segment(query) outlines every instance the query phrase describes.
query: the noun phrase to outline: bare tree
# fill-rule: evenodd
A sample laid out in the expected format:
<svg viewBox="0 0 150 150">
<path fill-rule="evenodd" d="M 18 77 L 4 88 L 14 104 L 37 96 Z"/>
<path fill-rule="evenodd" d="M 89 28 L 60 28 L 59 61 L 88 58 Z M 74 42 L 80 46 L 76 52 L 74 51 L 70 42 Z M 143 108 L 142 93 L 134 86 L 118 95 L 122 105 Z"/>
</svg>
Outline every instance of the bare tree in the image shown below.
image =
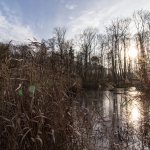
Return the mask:
<svg viewBox="0 0 150 150">
<path fill-rule="evenodd" d="M 105 64 L 106 60 L 104 59 L 106 59 L 105 55 L 107 55 L 107 51 L 106 53 L 107 49 L 107 46 L 106 48 L 107 43 L 107 39 L 106 35 L 98 34 L 97 36 L 98 50 L 100 56 L 99 57 L 99 62 L 101 67 L 100 68 L 99 73 L 103 74 L 104 75 L 103 71 L 102 73 L 104 66 L 105 68 Z"/>
<path fill-rule="evenodd" d="M 135 36 L 135 40 L 136 40 L 137 47 L 139 50 L 139 59 L 140 69 L 143 73 L 142 76 L 143 82 L 147 83 L 147 78 L 146 61 L 147 59 L 146 52 L 147 54 L 146 49 L 146 43 L 147 39 L 149 39 L 150 23 L 150 12 L 148 11 L 140 10 L 133 13 L 133 20 L 136 28 L 136 32 L 137 32 Z"/>
<path fill-rule="evenodd" d="M 115 83 L 117 83 L 117 79 L 120 75 L 121 71 L 121 51 L 120 46 L 121 40 L 122 38 L 127 36 L 128 34 L 129 27 L 130 21 L 127 17 L 127 19 L 120 19 L 116 18 L 118 19 L 113 20 L 110 26 L 108 27 L 106 27 L 106 31 L 107 35 L 108 43 L 107 45 L 109 50 L 109 54 L 111 57 L 111 63 L 112 67 L 111 65 L 113 79 Z"/>
<path fill-rule="evenodd" d="M 83 33 L 78 36 L 78 46 L 79 46 L 81 50 L 83 55 L 84 55 L 84 77 L 85 81 L 87 77 L 88 61 L 90 65 L 91 53 L 95 48 L 97 44 L 96 41 L 96 39 L 97 29 L 93 28 L 86 28 L 83 32 Z"/>
<path fill-rule="evenodd" d="M 55 27 L 53 30 L 54 35 L 56 40 L 56 45 L 58 48 L 60 52 L 61 59 L 63 59 L 63 55 L 64 49 L 63 51 L 65 41 L 66 29 L 65 28 Z"/>
</svg>

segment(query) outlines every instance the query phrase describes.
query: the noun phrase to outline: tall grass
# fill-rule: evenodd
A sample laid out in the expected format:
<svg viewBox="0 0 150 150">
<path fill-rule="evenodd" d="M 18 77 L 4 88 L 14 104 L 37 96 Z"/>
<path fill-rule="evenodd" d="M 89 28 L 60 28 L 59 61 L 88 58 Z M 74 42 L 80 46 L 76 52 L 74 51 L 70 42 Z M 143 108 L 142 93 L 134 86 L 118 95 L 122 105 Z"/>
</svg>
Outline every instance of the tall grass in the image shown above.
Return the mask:
<svg viewBox="0 0 150 150">
<path fill-rule="evenodd" d="M 52 57 L 45 54 L 40 51 L 33 56 L 31 53 L 30 46 L 22 47 L 14 52 L 10 51 L 10 43 L 5 50 L 1 46 L 1 53 L 3 49 L 5 51 L 1 54 L 0 71 L 0 126 L 0 133 L 1 131 L 0 140 L 0 145 L 1 149 L 6 150 L 29 150 L 34 149 L 38 150 L 63 149 L 67 149 L 68 144 L 73 132 L 70 127 L 73 123 L 72 116 L 72 101 L 73 97 L 70 89 L 75 82 L 75 80 L 70 77 L 67 71 L 67 67 L 61 65 L 59 60 L 59 56 Z M 42 45 L 39 42 L 38 49 L 42 49 Z M 54 63 L 52 67 L 52 62 L 55 57 Z"/>
<path fill-rule="evenodd" d="M 9 43 L 8 45 L 0 45 L 0 114 L 0 148 L 4 150 L 81 150 L 99 150 L 109 149 L 113 150 L 126 149 L 136 149 L 138 144 L 140 148 L 150 147 L 149 132 L 150 134 L 149 115 L 149 98 L 147 90 L 143 88 L 146 92 L 140 95 L 141 108 L 140 110 L 144 116 L 144 120 L 142 120 L 138 131 L 131 125 L 125 119 L 129 118 L 129 113 L 127 112 L 123 122 L 121 125 L 118 123 L 122 121 L 120 116 L 118 117 L 117 99 L 114 99 L 113 105 L 114 109 L 111 119 L 105 116 L 103 112 L 104 112 L 102 105 L 97 109 L 94 107 L 95 99 L 101 100 L 100 92 L 92 95 L 90 100 L 84 92 L 83 90 L 81 95 L 80 79 L 75 75 L 70 74 L 70 68 L 68 59 L 61 59 L 58 53 L 52 52 L 48 54 L 45 49 L 47 48 L 41 43 L 33 43 L 29 46 L 21 46 L 15 47 Z M 122 103 L 128 105 L 133 99 L 128 100 L 124 99 Z M 87 106 L 82 106 L 83 98 Z M 148 89 L 148 84 L 141 86 Z M 36 49 L 36 53 L 32 49 L 32 45 Z M 136 137 L 141 140 L 136 141 Z M 141 100 L 144 96 L 145 101 Z M 110 98 L 106 95 L 105 95 L 108 99 Z M 76 66 L 70 66 L 73 68 Z"/>
</svg>

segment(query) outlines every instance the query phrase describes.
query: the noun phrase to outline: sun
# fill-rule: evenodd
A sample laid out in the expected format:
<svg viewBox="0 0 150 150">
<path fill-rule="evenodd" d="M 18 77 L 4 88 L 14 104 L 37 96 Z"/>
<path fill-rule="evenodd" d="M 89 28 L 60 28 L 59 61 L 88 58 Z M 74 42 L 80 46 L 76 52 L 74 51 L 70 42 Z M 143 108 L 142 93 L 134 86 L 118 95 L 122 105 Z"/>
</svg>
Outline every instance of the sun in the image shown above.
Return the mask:
<svg viewBox="0 0 150 150">
<path fill-rule="evenodd" d="M 133 47 L 129 49 L 128 53 L 131 58 L 136 58 L 138 53 L 138 51 L 134 48 Z"/>
</svg>

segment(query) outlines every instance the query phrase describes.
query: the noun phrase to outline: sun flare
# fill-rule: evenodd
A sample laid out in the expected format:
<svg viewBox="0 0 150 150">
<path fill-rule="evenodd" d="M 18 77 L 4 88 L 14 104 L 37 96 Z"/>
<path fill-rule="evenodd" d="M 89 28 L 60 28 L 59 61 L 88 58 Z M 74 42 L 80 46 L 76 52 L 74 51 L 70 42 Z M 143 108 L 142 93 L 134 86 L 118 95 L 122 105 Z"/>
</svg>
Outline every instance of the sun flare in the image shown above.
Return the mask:
<svg viewBox="0 0 150 150">
<path fill-rule="evenodd" d="M 128 53 L 131 58 L 133 58 L 137 57 L 138 52 L 135 48 L 131 48 L 128 52 Z"/>
</svg>

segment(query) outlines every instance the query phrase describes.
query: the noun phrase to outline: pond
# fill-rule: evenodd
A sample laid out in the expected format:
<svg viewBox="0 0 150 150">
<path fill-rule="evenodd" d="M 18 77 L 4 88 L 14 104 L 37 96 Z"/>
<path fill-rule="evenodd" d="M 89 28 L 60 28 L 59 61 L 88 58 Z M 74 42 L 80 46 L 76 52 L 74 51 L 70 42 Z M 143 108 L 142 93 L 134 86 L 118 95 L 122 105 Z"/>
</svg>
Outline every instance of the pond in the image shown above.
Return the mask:
<svg viewBox="0 0 150 150">
<path fill-rule="evenodd" d="M 123 150 L 129 149 L 134 150 L 148 149 L 149 144 L 149 140 L 147 140 L 143 137 L 149 136 L 148 131 L 145 125 L 146 121 L 145 112 L 149 112 L 144 109 L 150 109 L 141 101 L 141 92 L 137 91 L 135 87 L 132 87 L 127 89 L 119 88 L 112 91 L 107 90 L 103 91 L 98 91 L 100 90 L 95 91 L 91 90 L 82 92 L 75 100 L 79 103 L 78 107 L 80 106 L 87 116 L 86 115 L 86 120 L 83 119 L 81 114 L 77 116 L 83 126 L 78 127 L 79 131 L 84 137 L 82 140 L 87 143 L 88 143 L 90 148 L 86 149 L 118 149 Z M 80 129 L 81 128 L 86 128 L 83 133 Z M 87 126 L 91 128 L 87 132 Z M 77 104 L 76 107 L 77 110 Z"/>
</svg>

